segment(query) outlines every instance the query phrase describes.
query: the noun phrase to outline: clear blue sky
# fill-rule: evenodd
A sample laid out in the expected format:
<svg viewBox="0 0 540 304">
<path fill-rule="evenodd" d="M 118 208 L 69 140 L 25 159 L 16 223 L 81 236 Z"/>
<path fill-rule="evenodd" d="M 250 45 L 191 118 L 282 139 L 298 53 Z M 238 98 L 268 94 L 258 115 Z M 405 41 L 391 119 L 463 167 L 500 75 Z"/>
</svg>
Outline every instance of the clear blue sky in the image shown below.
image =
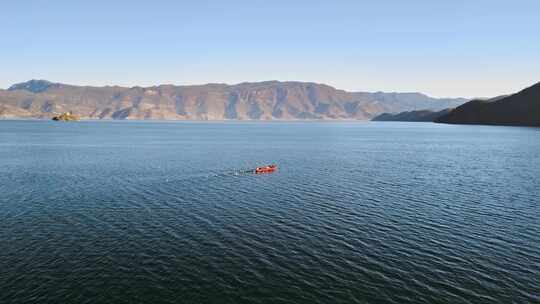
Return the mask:
<svg viewBox="0 0 540 304">
<path fill-rule="evenodd" d="M 405 0 L 353 1 L 293 1 L 242 1 L 236 0 L 224 1 L 124 1 L 102 0 L 6 1 L 0 7 L 0 88 L 33 78 L 76 84 L 102 85 L 111 84 L 125 85 L 190 84 L 213 82 L 233 83 L 277 79 L 321 82 L 343 89 L 369 91 L 419 91 L 436 96 L 492 96 L 512 92 L 540 81 L 540 1 L 457 0 L 449 1 Z"/>
</svg>

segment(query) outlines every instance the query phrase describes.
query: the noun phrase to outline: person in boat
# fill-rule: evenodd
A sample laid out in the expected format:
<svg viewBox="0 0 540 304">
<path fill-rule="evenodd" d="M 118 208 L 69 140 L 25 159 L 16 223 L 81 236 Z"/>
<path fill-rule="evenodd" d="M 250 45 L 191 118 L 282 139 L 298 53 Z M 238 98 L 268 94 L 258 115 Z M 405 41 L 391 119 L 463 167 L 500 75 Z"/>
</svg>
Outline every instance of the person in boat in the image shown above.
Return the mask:
<svg viewBox="0 0 540 304">
<path fill-rule="evenodd" d="M 255 169 L 255 173 L 266 173 L 275 171 L 277 167 L 277 165 L 273 164 L 262 167 L 258 167 Z"/>
</svg>

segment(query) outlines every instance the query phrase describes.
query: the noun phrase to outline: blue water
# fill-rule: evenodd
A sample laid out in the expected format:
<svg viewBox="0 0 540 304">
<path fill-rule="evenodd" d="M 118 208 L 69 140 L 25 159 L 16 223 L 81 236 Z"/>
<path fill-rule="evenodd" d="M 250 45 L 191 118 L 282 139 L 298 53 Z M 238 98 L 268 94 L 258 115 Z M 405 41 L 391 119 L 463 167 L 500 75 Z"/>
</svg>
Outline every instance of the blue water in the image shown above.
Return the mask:
<svg viewBox="0 0 540 304">
<path fill-rule="evenodd" d="M 0 303 L 540 303 L 540 128 L 441 125 L 428 123 L 284 123 L 104 122 L 0 121 Z M 275 174 L 262 175 L 244 174 L 243 170 L 274 162 L 280 166 Z"/>
</svg>

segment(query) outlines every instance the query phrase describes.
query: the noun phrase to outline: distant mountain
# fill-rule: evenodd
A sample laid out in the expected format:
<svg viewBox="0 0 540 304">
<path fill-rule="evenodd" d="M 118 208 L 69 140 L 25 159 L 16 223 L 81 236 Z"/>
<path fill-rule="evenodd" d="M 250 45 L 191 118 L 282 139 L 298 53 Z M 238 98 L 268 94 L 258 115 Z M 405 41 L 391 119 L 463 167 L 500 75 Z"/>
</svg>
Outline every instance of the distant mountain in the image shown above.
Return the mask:
<svg viewBox="0 0 540 304">
<path fill-rule="evenodd" d="M 396 114 L 384 113 L 373 118 L 372 121 L 394 121 L 417 122 L 433 122 L 438 118 L 449 113 L 452 109 L 443 109 L 445 110 L 437 111 L 424 110 L 414 111 L 409 111 L 403 112 Z"/>
<path fill-rule="evenodd" d="M 45 91 L 52 87 L 56 87 L 56 88 L 60 87 L 61 84 L 57 83 L 53 83 L 45 80 L 31 80 L 29 81 L 12 85 L 8 90 L 12 91 L 19 90 L 26 90 L 35 93 L 40 93 Z"/>
<path fill-rule="evenodd" d="M 438 118 L 435 122 L 458 124 L 481 124 L 504 125 L 529 126 L 540 126 L 540 83 L 536 84 L 517 93 L 509 96 L 505 96 L 487 100 L 473 100 L 458 107 L 449 113 Z"/>
<path fill-rule="evenodd" d="M 439 110 L 460 105 L 468 100 L 460 98 L 437 99 L 418 93 L 349 92 L 336 89 L 327 85 L 303 82 L 286 82 L 272 81 L 232 85 L 220 84 L 212 84 L 185 86 L 164 85 L 149 87 L 131 87 L 107 86 L 103 87 L 77 86 L 51 82 L 43 80 L 32 80 L 14 85 L 7 90 L 0 90 L 0 118 L 50 118 L 61 112 L 72 112 L 84 119 L 157 119 L 180 120 L 222 120 L 227 119 L 250 120 L 261 120 L 344 119 L 367 120 L 387 111 L 391 113 L 421 109 Z"/>
</svg>

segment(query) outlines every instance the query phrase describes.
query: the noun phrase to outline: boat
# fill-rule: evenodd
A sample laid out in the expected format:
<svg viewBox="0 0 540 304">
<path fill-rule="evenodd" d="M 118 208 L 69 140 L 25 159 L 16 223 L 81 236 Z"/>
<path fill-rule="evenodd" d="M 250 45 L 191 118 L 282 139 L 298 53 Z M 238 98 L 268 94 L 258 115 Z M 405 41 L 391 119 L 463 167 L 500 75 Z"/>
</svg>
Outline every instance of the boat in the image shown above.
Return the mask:
<svg viewBox="0 0 540 304">
<path fill-rule="evenodd" d="M 269 165 L 261 167 L 257 167 L 254 171 L 255 174 L 274 173 L 277 169 L 277 165 L 273 164 L 272 164 L 270 165 Z"/>
</svg>

